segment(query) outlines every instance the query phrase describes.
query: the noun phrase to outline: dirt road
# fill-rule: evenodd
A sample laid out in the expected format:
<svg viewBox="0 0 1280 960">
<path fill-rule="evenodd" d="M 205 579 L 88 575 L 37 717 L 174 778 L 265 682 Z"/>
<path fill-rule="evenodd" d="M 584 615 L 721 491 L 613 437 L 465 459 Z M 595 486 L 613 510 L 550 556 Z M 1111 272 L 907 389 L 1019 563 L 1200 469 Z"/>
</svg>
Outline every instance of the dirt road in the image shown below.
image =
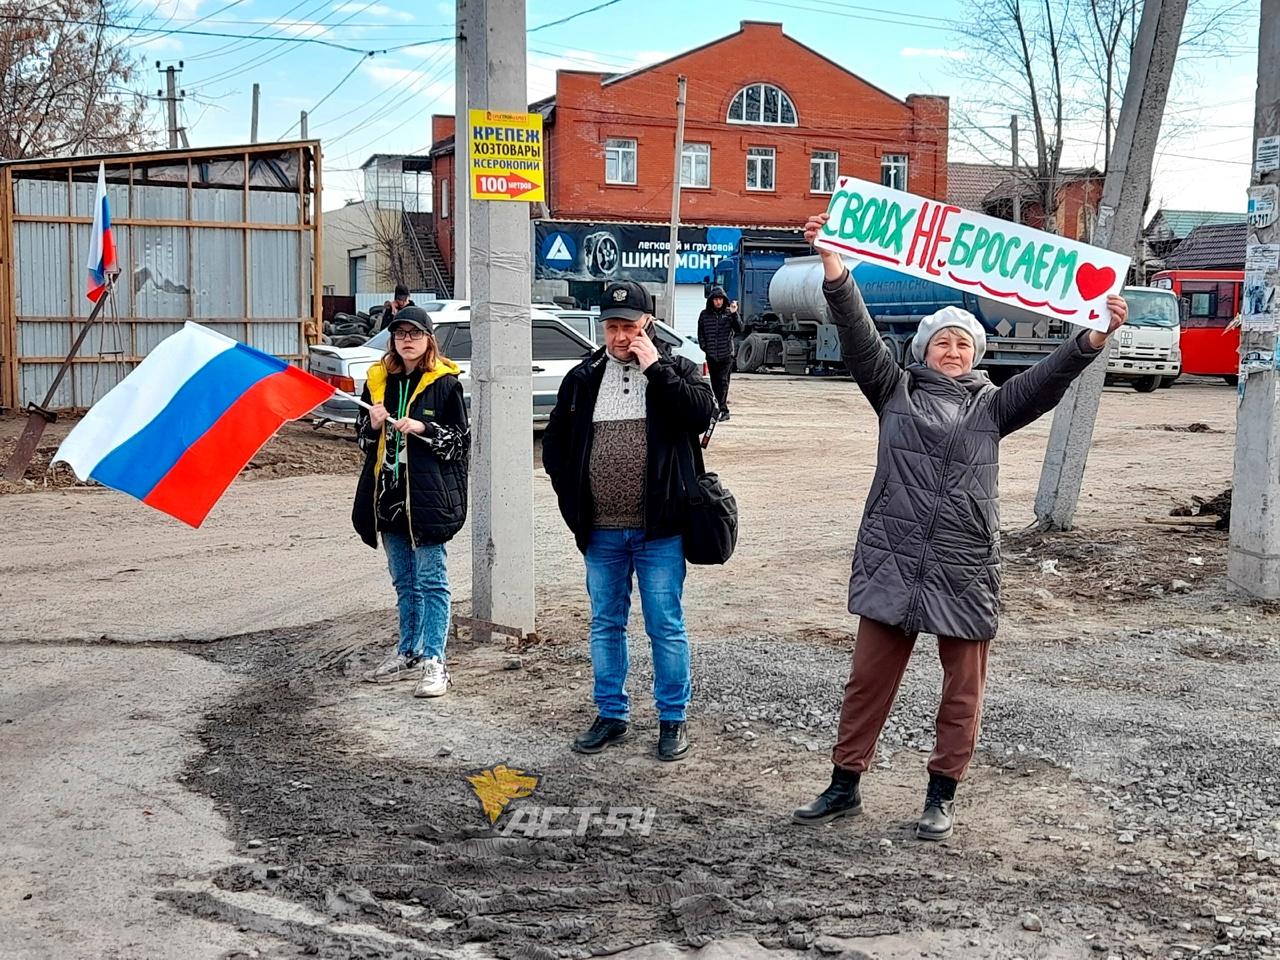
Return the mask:
<svg viewBox="0 0 1280 960">
<path fill-rule="evenodd" d="M 190 662 L 199 700 L 157 683 L 141 707 L 167 719 L 183 749 L 138 761 L 140 774 L 220 813 L 232 850 L 209 846 L 186 875 L 164 866 L 173 840 L 156 840 L 154 863 L 132 861 L 131 883 L 147 893 L 104 922 L 117 957 L 155 955 L 131 946 L 125 927 L 166 925 L 199 956 L 233 932 L 264 956 L 621 956 L 642 958 L 830 955 L 1009 957 L 1269 956 L 1280 933 L 1280 791 L 1273 757 L 1280 744 L 1278 611 L 1240 597 L 1225 580 L 1225 532 L 1148 523 L 1194 495 L 1213 496 L 1229 484 L 1235 391 L 1196 383 L 1149 395 L 1107 390 L 1076 533 L 1050 537 L 1026 535 L 1048 420 L 1005 442 L 1002 468 L 1007 589 L 980 756 L 960 794 L 960 829 L 951 843 L 925 847 L 909 837 L 922 792 L 940 669 L 923 638 L 866 787 L 866 815 L 836 827 L 807 832 L 786 822 L 788 811 L 823 785 L 853 623 L 842 607 L 852 541 L 874 462 L 874 418 L 848 382 L 743 378 L 735 383 L 735 419 L 717 433 L 710 459 L 738 495 L 744 536 L 730 566 L 693 571 L 687 593 L 695 672 L 692 759 L 668 768 L 650 758 L 655 729 L 645 643 L 634 644 L 635 740 L 592 760 L 568 753 L 566 743 L 592 716 L 581 566 L 541 475 L 535 475 L 541 644 L 517 653 L 458 641 L 450 651 L 454 688 L 442 702 L 413 702 L 407 686 L 371 687 L 354 679 L 387 646 L 394 620 L 380 556 L 355 543 L 347 524 L 349 477 L 309 476 L 236 485 L 202 532 L 190 532 L 107 491 L 75 489 L 0 498 L 0 516 L 13 544 L 0 567 L 6 589 L 0 705 L 5 790 L 42 721 L 29 696 L 33 677 L 83 701 L 86 722 L 111 729 L 140 704 L 103 696 L 104 657 L 154 672 L 154 646 L 82 645 L 86 639 L 218 641 L 166 645 L 164 655 Z M 116 858 L 133 809 L 119 797 L 100 836 L 68 853 L 49 808 L 30 802 L 30 856 Z M 60 891 L 36 869 L 10 872 L 0 913 L 30 931 L 67 932 L 48 900 Z M 466 777 L 503 763 L 538 779 L 491 830 Z M 466 610 L 468 545 L 464 534 L 450 551 L 456 596 Z"/>
</svg>

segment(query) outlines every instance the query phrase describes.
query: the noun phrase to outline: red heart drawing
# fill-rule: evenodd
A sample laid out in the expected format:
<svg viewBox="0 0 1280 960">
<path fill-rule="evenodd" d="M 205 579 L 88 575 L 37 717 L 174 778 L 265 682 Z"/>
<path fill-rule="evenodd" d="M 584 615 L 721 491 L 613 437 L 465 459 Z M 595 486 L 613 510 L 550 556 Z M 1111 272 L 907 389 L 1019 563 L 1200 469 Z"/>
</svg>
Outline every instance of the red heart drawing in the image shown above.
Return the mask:
<svg viewBox="0 0 1280 960">
<path fill-rule="evenodd" d="M 1082 297 L 1086 301 L 1092 300 L 1104 293 L 1111 287 L 1117 277 L 1113 268 L 1108 267 L 1098 268 L 1087 262 L 1080 265 L 1075 276 L 1075 283 Z"/>
</svg>

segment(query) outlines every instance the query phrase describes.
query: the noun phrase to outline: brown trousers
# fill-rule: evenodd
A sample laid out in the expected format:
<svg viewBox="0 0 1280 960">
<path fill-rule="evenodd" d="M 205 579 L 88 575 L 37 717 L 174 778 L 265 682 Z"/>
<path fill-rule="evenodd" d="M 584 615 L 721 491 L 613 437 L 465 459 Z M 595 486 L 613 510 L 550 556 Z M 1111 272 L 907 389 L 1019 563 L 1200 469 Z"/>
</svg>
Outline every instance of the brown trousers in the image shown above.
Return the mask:
<svg viewBox="0 0 1280 960">
<path fill-rule="evenodd" d="M 833 761 L 835 765 L 850 771 L 865 772 L 874 760 L 878 738 L 890 712 L 917 638 L 898 628 L 862 616 L 859 625 L 850 675 L 846 685 Z M 979 733 L 990 642 L 939 637 L 939 653 L 944 673 L 941 699 L 936 722 L 936 744 L 928 764 L 929 772 L 961 780 L 972 757 Z"/>
</svg>

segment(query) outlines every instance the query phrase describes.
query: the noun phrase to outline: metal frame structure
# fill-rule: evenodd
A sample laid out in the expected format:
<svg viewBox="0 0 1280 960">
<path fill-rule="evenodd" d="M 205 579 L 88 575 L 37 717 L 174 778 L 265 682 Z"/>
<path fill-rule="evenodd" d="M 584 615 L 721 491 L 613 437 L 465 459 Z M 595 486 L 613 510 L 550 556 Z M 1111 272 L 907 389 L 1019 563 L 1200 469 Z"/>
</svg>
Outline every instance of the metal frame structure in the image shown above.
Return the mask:
<svg viewBox="0 0 1280 960">
<path fill-rule="evenodd" d="M 50 379 L 89 312 L 81 252 L 93 217 L 77 209 L 90 179 L 95 182 L 99 163 L 105 163 L 122 273 L 118 284 L 126 301 L 118 319 L 125 331 L 123 366 L 130 370 L 170 328 L 192 318 L 249 343 L 265 336 L 262 347 L 292 362 L 304 359 L 308 343 L 317 341 L 322 323 L 322 281 L 321 148 L 318 140 L 283 143 L 15 161 L 0 164 L 0 408 L 18 409 L 44 392 L 37 385 Z M 173 317 L 137 307 L 137 293 L 154 280 L 147 242 L 179 252 L 166 265 L 185 275 L 151 296 L 186 301 Z M 296 246 L 285 243 L 282 258 L 297 260 L 296 290 L 280 286 L 292 280 L 283 276 L 253 277 L 255 240 L 282 233 L 297 236 Z M 255 315 L 254 282 L 276 286 L 297 309 L 284 316 Z M 60 409 L 88 407 L 100 396 L 96 377 L 92 388 L 73 375 L 66 380 L 54 405 Z M 44 181 L 50 198 L 66 208 L 56 213 L 23 211 L 18 191 L 24 181 Z M 238 243 L 240 253 L 226 258 L 226 276 L 217 277 L 217 268 L 195 262 L 201 240 L 219 243 L 224 254 Z M 211 195 L 208 207 L 239 192 L 240 205 L 197 219 L 197 193 L 206 187 L 222 190 L 221 198 Z M 182 217 L 148 217 L 138 209 L 154 199 L 186 211 Z M 280 214 L 276 221 L 254 218 L 255 196 L 261 190 L 277 196 L 265 205 Z M 67 312 L 31 311 L 29 304 L 59 298 L 65 283 Z M 287 168 L 296 180 L 296 212 L 278 198 L 295 187 L 280 171 Z M 238 302 L 243 309 L 225 316 L 210 311 L 214 303 Z M 87 353 L 76 358 L 72 370 L 104 361 Z M 209 287 L 221 280 L 220 290 L 199 289 L 195 279 L 199 274 Z M 149 180 L 148 171 L 165 170 L 165 180 Z M 226 179 L 239 163 L 240 184 Z M 264 182 L 263 171 L 277 173 L 277 183 Z M 210 180 L 208 170 L 220 168 L 222 180 Z M 243 290 L 228 294 L 230 283 L 243 283 Z M 115 201 L 123 192 L 127 200 L 119 210 Z M 174 175 L 185 165 L 185 184 Z M 184 191 L 180 204 L 170 191 Z M 296 336 L 284 330 L 296 324 Z M 233 242 L 226 231 L 240 233 Z M 36 182 L 30 191 L 46 189 Z"/>
</svg>

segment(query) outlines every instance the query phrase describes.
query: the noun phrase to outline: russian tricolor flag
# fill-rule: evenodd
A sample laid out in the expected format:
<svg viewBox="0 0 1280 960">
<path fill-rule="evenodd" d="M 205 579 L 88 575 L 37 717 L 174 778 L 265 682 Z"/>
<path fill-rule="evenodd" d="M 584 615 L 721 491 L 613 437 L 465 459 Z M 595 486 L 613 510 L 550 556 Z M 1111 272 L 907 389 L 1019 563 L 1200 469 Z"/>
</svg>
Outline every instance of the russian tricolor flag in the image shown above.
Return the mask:
<svg viewBox="0 0 1280 960">
<path fill-rule="evenodd" d="M 94 219 L 91 233 L 87 263 L 88 275 L 87 298 L 95 304 L 106 292 L 109 274 L 118 273 L 115 247 L 111 227 L 110 213 L 106 187 L 104 163 L 100 163 L 98 183 L 94 207 Z"/>
<path fill-rule="evenodd" d="M 187 322 L 182 330 L 159 343 L 136 369 L 89 410 L 60 446 L 53 460 L 67 462 L 81 480 L 91 479 L 124 492 L 196 528 L 246 464 L 285 421 L 301 417 L 332 395 L 334 387 L 279 359 L 195 323 Z"/>
</svg>

